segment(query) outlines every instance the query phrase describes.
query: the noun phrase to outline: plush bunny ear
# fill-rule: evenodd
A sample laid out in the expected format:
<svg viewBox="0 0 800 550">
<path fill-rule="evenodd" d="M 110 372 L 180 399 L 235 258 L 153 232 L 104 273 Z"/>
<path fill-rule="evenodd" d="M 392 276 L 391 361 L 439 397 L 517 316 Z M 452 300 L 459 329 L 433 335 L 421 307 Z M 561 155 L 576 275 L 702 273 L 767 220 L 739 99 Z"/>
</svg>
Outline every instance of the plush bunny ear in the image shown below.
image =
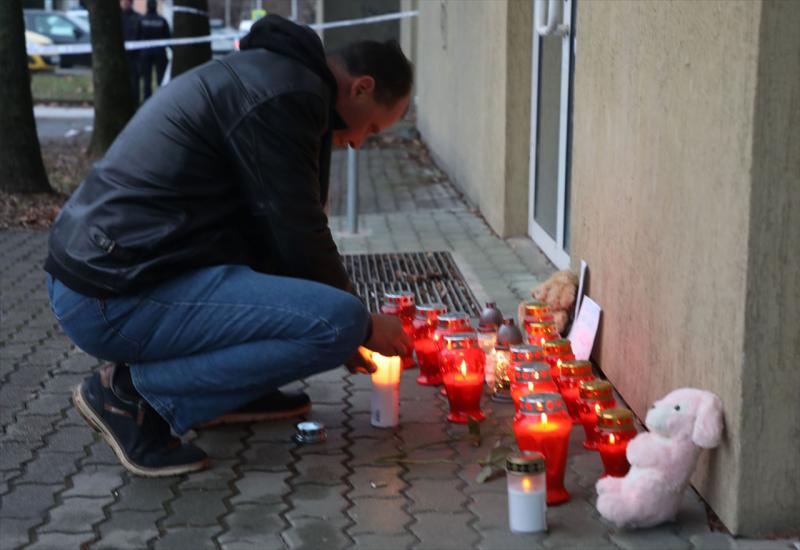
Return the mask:
<svg viewBox="0 0 800 550">
<path fill-rule="evenodd" d="M 713 448 L 719 445 L 722 436 L 723 424 L 722 403 L 718 396 L 710 392 L 703 392 L 697 411 L 692 436 L 692 441 L 697 445 L 704 448 Z"/>
</svg>

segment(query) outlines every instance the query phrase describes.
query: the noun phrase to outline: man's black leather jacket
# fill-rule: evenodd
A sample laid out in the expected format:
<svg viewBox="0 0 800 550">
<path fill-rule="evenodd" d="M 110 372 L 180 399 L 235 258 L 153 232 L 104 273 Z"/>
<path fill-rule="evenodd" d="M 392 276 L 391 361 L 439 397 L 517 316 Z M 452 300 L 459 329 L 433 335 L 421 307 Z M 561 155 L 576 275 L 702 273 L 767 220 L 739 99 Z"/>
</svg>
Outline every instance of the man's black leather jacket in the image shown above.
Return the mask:
<svg viewBox="0 0 800 550">
<path fill-rule="evenodd" d="M 339 119 L 334 111 L 336 82 L 324 63 L 324 52 L 314 32 L 277 18 L 267 18 L 260 28 L 269 38 L 264 45 L 250 38 L 250 49 L 208 63 L 180 76 L 146 102 L 65 205 L 53 226 L 45 269 L 74 290 L 97 298 L 134 292 L 191 269 L 218 264 L 244 264 L 260 271 L 314 280 L 350 291 L 351 285 L 330 232 L 323 208 L 327 196 L 332 127 Z M 269 50 L 270 41 L 279 45 Z"/>
</svg>

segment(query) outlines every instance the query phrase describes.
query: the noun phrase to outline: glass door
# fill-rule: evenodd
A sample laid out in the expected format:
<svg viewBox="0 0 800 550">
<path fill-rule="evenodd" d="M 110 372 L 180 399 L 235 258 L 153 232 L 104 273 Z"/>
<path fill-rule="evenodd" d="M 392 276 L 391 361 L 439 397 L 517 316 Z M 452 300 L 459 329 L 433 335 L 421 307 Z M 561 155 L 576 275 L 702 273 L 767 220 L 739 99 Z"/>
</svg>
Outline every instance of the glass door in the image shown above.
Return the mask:
<svg viewBox="0 0 800 550">
<path fill-rule="evenodd" d="M 559 269 L 566 269 L 569 265 L 569 162 L 572 76 L 574 48 L 573 0 L 535 0 L 533 41 L 531 154 L 529 204 L 529 235 Z"/>
</svg>

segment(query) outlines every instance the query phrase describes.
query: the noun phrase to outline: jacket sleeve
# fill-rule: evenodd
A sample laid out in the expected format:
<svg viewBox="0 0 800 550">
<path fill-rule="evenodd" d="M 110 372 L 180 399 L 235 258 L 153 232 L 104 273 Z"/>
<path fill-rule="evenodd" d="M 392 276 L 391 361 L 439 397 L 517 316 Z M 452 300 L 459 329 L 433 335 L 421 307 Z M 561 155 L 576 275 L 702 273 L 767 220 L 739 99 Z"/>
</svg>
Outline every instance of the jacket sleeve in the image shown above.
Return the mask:
<svg viewBox="0 0 800 550">
<path fill-rule="evenodd" d="M 233 149 L 234 169 L 256 226 L 268 248 L 264 252 L 282 275 L 313 280 L 351 292 L 353 288 L 329 229 L 328 220 L 320 200 L 319 157 L 322 137 L 327 127 L 327 111 L 324 101 L 316 95 L 305 92 L 293 92 L 270 99 L 246 115 L 230 134 L 228 143 Z"/>
</svg>

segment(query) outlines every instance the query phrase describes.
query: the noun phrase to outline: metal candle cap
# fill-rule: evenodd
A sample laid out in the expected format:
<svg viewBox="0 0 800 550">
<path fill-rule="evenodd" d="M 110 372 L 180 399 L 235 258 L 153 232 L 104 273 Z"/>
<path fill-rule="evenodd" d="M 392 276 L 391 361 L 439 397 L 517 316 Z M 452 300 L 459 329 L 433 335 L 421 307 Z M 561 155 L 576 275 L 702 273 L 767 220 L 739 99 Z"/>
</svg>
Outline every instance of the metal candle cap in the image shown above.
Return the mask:
<svg viewBox="0 0 800 550">
<path fill-rule="evenodd" d="M 478 346 L 477 334 L 472 332 L 466 332 L 462 333 L 457 333 L 446 335 L 443 338 L 448 349 L 458 349 L 474 347 Z"/>
<path fill-rule="evenodd" d="M 298 423 L 296 427 L 297 431 L 294 438 L 298 443 L 307 444 L 323 442 L 327 439 L 327 435 L 325 427 L 323 423 L 314 421 L 306 421 L 304 422 Z"/>
<path fill-rule="evenodd" d="M 520 403 L 519 412 L 526 414 L 554 413 L 566 411 L 566 407 L 560 393 L 533 393 L 520 397 Z"/>
<path fill-rule="evenodd" d="M 518 365 L 514 367 L 515 380 L 518 382 L 542 382 L 551 380 L 550 366 L 548 364 L 540 362 L 530 362 Z"/>
<path fill-rule="evenodd" d="M 425 319 L 436 319 L 443 314 L 447 313 L 447 305 L 440 303 L 429 303 L 425 304 L 421 304 L 416 306 L 417 317 Z"/>
<path fill-rule="evenodd" d="M 588 400 L 595 400 L 606 401 L 611 399 L 613 394 L 611 383 L 605 380 L 584 380 L 579 382 L 579 395 L 581 399 Z"/>
<path fill-rule="evenodd" d="M 563 355 L 572 353 L 571 342 L 567 339 L 559 338 L 543 342 L 544 352 L 549 355 Z"/>
<path fill-rule="evenodd" d="M 390 292 L 384 294 L 384 301 L 388 303 L 396 303 L 400 305 L 411 305 L 415 303 L 415 298 L 413 292 Z"/>
<path fill-rule="evenodd" d="M 495 302 L 487 302 L 484 309 L 482 311 L 479 319 L 478 328 L 480 332 L 496 332 L 503 321 L 503 317 L 501 312 L 496 306 Z"/>
<path fill-rule="evenodd" d="M 598 415 L 598 427 L 607 430 L 625 431 L 634 429 L 633 412 L 625 408 L 614 408 L 601 411 Z"/>
<path fill-rule="evenodd" d="M 538 318 L 549 314 L 550 310 L 549 306 L 545 303 L 541 301 L 537 300 L 532 300 L 524 303 L 524 310 L 525 314 L 534 317 Z"/>
<path fill-rule="evenodd" d="M 446 329 L 450 329 L 457 326 L 462 326 L 469 327 L 469 316 L 463 312 L 448 312 L 438 316 L 439 327 Z"/>
<path fill-rule="evenodd" d="M 545 458 L 543 454 L 539 452 L 531 452 L 523 454 L 511 454 L 506 457 L 506 471 L 510 474 L 535 474 L 545 472 Z"/>
<path fill-rule="evenodd" d="M 562 378 L 578 378 L 592 376 L 592 365 L 590 361 L 586 360 L 568 360 L 560 363 L 560 374 Z"/>
<path fill-rule="evenodd" d="M 544 359 L 544 350 L 539 346 L 527 344 L 516 344 L 511 346 L 510 347 L 510 358 L 512 362 L 524 361 L 528 362 L 534 360 Z"/>
</svg>

